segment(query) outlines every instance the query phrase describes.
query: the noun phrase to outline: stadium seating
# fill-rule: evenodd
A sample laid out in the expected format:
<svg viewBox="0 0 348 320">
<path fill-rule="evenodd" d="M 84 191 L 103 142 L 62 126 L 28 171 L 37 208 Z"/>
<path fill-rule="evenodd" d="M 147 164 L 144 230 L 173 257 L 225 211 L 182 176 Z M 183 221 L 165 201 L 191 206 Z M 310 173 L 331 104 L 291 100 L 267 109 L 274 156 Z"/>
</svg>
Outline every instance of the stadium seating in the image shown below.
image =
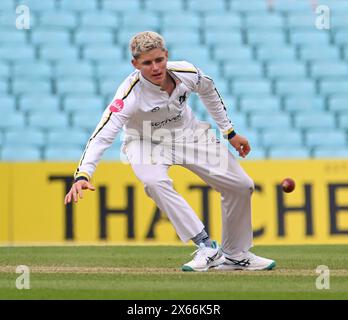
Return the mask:
<svg viewBox="0 0 348 320">
<path fill-rule="evenodd" d="M 315 2 L 308 0 L 215 0 L 173 0 L 164 2 L 153 0 L 2 0 L 0 4 L 0 108 L 5 111 L 7 117 L 0 117 L 0 161 L 78 160 L 89 137 L 100 120 L 103 111 L 126 76 L 134 71 L 128 47 L 130 38 L 138 31 L 153 30 L 163 34 L 169 49 L 169 58 L 173 60 L 189 60 L 212 78 L 227 107 L 227 111 L 237 130 L 250 139 L 253 149 L 249 159 L 278 158 L 318 158 L 347 157 L 348 107 L 348 1 L 318 0 L 317 4 L 329 5 L 331 12 L 330 30 L 316 29 Z M 30 13 L 30 30 L 15 29 L 16 14 L 15 9 L 17 4 L 29 5 Z M 192 95 L 189 102 L 199 118 L 216 125 L 197 95 Z M 118 137 L 112 150 L 104 155 L 106 160 L 119 160 L 121 156 L 119 150 L 121 143 Z M 333 139 L 339 146 L 331 146 Z M 69 141 L 65 146 L 60 141 Z"/>
</svg>

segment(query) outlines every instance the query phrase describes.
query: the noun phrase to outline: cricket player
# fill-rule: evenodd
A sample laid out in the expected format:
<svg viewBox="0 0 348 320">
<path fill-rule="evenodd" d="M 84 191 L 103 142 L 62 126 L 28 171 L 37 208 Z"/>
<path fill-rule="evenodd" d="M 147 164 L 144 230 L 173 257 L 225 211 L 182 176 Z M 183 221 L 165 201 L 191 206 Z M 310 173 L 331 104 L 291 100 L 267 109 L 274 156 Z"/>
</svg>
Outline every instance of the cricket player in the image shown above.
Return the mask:
<svg viewBox="0 0 348 320">
<path fill-rule="evenodd" d="M 82 197 L 84 189 L 95 190 L 90 180 L 103 153 L 111 144 L 121 129 L 125 130 L 125 138 L 123 150 L 138 179 L 143 183 L 146 193 L 168 217 L 183 242 L 193 241 L 197 246 L 193 259 L 182 266 L 182 271 L 206 271 L 212 268 L 219 270 L 265 270 L 275 268 L 275 261 L 257 256 L 249 251 L 252 246 L 251 199 L 254 188 L 253 182 L 224 144 L 214 136 L 208 135 L 210 124 L 198 120 L 186 102 L 191 93 L 197 93 L 219 128 L 222 134 L 237 151 L 241 157 L 246 157 L 251 150 L 247 139 L 236 133 L 227 115 L 225 106 L 212 80 L 193 64 L 185 61 L 168 61 L 168 51 L 161 35 L 148 31 L 136 34 L 130 41 L 130 49 L 133 57 L 132 63 L 136 70 L 125 79 L 118 89 L 111 103 L 106 109 L 100 122 L 89 140 L 75 173 L 74 183 L 65 198 L 65 205 Z M 220 247 L 217 241 L 211 240 L 199 218 L 183 197 L 174 190 L 172 181 L 166 173 L 171 165 L 180 165 L 195 173 L 221 194 L 222 222 L 222 242 Z M 213 154 L 220 161 L 209 161 Z"/>
</svg>

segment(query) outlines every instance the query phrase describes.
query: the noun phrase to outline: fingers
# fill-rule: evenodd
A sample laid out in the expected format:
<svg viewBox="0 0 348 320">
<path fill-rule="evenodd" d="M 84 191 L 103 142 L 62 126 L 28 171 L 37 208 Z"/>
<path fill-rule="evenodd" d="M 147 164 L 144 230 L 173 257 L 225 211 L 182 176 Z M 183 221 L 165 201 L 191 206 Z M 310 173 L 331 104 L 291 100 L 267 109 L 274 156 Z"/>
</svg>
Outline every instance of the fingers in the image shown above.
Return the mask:
<svg viewBox="0 0 348 320">
<path fill-rule="evenodd" d="M 82 187 L 79 185 L 77 185 L 76 187 L 77 195 L 81 198 L 79 199 L 83 199 L 83 194 Z"/>
<path fill-rule="evenodd" d="M 95 191 L 95 187 L 90 183 L 88 183 L 88 189 L 92 191 Z"/>
</svg>

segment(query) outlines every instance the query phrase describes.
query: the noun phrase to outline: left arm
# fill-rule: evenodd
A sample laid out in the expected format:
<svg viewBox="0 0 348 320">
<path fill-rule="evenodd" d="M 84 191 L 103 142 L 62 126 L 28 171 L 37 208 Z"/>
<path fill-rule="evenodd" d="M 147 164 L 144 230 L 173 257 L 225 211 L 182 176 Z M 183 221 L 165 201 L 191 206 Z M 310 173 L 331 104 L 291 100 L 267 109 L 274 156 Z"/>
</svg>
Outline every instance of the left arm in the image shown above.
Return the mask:
<svg viewBox="0 0 348 320">
<path fill-rule="evenodd" d="M 202 74 L 200 70 L 197 68 L 198 73 L 197 74 L 198 79 L 196 84 L 195 89 L 202 101 L 224 135 L 228 140 L 230 144 L 234 147 L 241 157 L 247 156 L 251 149 L 248 141 L 246 138 L 239 135 L 235 132 L 231 121 L 228 117 L 226 108 L 222 99 L 219 93 L 214 84 L 213 80 L 206 76 Z"/>
</svg>

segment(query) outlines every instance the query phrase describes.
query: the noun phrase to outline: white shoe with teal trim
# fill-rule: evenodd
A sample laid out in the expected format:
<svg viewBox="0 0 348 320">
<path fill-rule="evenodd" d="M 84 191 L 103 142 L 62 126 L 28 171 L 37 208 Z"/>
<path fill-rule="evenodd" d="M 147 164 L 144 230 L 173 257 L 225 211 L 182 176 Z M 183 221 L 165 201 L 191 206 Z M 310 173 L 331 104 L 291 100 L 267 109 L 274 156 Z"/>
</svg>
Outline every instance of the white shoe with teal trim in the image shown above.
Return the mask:
<svg viewBox="0 0 348 320">
<path fill-rule="evenodd" d="M 252 271 L 263 270 L 271 270 L 276 266 L 276 262 L 273 260 L 257 256 L 249 251 L 248 252 L 244 252 L 238 256 L 234 257 L 229 257 L 225 255 L 225 262 L 216 267 L 217 270 L 225 271 L 232 270 L 248 270 Z"/>
<path fill-rule="evenodd" d="M 182 271 L 208 271 L 209 268 L 215 267 L 224 263 L 225 259 L 221 249 L 216 241 L 212 241 L 212 247 L 206 247 L 202 242 L 197 250 L 193 253 L 194 257 L 191 261 L 187 263 L 182 266 Z"/>
</svg>

